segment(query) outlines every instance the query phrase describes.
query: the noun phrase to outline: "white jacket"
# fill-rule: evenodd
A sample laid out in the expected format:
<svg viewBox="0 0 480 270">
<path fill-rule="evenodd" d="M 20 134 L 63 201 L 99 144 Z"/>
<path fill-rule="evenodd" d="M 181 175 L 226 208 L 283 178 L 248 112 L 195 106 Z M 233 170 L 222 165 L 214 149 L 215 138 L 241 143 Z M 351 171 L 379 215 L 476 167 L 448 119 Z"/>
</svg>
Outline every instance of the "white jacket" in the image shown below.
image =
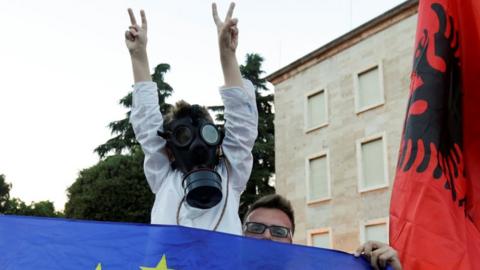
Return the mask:
<svg viewBox="0 0 480 270">
<path fill-rule="evenodd" d="M 253 85 L 249 80 L 243 80 L 244 87 L 220 88 L 220 92 L 225 108 L 224 116 L 226 121 L 225 126 L 225 135 L 222 145 L 223 153 L 231 165 L 228 188 L 226 185 L 227 181 L 227 172 L 224 160 L 214 169 L 222 176 L 223 198 L 214 208 L 204 210 L 190 207 L 185 201 L 180 208 L 179 221 L 180 225 L 204 229 L 213 230 L 220 217 L 225 203 L 226 189 L 229 189 L 228 199 L 224 215 L 218 227 L 217 231 L 240 235 L 242 234 L 241 222 L 238 216 L 238 212 L 240 196 L 244 190 L 251 173 L 253 161 L 251 152 L 257 135 L 258 115 Z M 133 100 L 133 105 L 130 118 L 135 134 L 145 154 L 144 171 L 150 187 L 155 196 L 155 201 L 152 209 L 151 218 L 151 224 L 176 224 L 177 209 L 184 195 L 182 184 L 182 172 L 171 168 L 169 160 L 166 154 L 166 141 L 156 134 L 158 129 L 163 130 L 163 120 L 158 104 L 157 85 L 153 82 L 141 82 L 134 85 Z"/>
</svg>

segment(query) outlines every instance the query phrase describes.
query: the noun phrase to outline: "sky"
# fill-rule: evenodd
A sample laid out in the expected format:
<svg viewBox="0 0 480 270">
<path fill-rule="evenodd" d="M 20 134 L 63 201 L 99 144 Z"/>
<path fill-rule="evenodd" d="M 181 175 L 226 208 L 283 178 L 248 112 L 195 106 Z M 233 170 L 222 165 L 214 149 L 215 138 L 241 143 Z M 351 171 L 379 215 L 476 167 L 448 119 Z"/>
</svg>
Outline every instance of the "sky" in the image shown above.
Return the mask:
<svg viewBox="0 0 480 270">
<path fill-rule="evenodd" d="M 173 103 L 180 99 L 208 106 L 222 103 L 217 89 L 223 82 L 218 52 L 216 30 L 211 14 L 211 0 L 180 0 L 172 1 L 150 0 L 1 0 L 0 5 L 0 23 L 2 27 L 0 45 L 0 171 L 13 186 L 10 195 L 26 202 L 49 200 L 54 202 L 56 209 L 62 210 L 67 199 L 66 190 L 76 179 L 80 171 L 97 163 L 100 158 L 92 151 L 111 137 L 108 122 L 125 118 L 126 109 L 117 102 L 130 91 L 133 80 L 130 61 L 123 34 L 129 25 L 127 8 L 133 8 L 139 21 L 139 9 L 145 9 L 149 27 L 147 49 L 152 70 L 158 63 L 168 63 L 172 67 L 165 79 L 174 89 L 174 95 L 166 102 Z M 237 0 L 234 15 L 239 21 L 239 44 L 237 55 L 239 63 L 243 63 L 247 53 L 257 53 L 264 57 L 263 70 L 268 75 L 401 3 L 405 0 Z M 230 1 L 217 1 L 220 18 L 224 17 Z"/>
</svg>

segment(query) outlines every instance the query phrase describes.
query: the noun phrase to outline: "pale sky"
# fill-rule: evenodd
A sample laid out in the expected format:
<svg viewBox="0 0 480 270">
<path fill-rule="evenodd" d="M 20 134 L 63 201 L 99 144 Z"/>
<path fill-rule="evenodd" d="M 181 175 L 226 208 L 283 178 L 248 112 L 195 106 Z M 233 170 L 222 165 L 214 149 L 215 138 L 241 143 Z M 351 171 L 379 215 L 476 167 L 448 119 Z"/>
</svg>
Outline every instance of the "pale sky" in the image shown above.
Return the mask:
<svg viewBox="0 0 480 270">
<path fill-rule="evenodd" d="M 221 102 L 217 89 L 223 81 L 218 55 L 216 31 L 211 15 L 211 0 L 180 0 L 172 1 L 150 0 L 41 0 L 1 0 L 0 5 L 0 23 L 2 27 L 0 45 L 0 171 L 13 186 L 11 195 L 27 202 L 45 200 L 54 201 L 56 209 L 63 209 L 66 201 L 66 188 L 74 182 L 80 170 L 96 164 L 99 160 L 92 150 L 111 137 L 107 123 L 124 118 L 126 110 L 117 103 L 127 94 L 133 81 L 129 56 L 124 41 L 124 33 L 129 24 L 127 7 L 133 8 L 138 18 L 140 7 L 146 11 L 149 27 L 148 51 L 151 69 L 161 62 L 171 64 L 171 70 L 166 76 L 166 80 L 176 91 L 168 101 L 172 103 L 179 99 L 206 105 L 217 105 Z M 405 0 L 238 0 L 234 14 L 239 20 L 239 47 L 236 55 L 242 64 L 246 53 L 258 53 L 265 58 L 263 68 L 268 75 L 399 4 Z M 230 1 L 217 1 L 220 17 L 224 17 Z"/>
</svg>

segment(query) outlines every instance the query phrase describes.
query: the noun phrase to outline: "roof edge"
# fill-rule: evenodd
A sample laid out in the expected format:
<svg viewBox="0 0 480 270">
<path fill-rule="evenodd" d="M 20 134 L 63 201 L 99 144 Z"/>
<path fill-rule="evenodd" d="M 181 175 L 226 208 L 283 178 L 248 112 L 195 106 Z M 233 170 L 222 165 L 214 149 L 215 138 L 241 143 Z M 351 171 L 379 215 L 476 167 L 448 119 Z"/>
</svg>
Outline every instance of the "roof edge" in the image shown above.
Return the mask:
<svg viewBox="0 0 480 270">
<path fill-rule="evenodd" d="M 365 23 L 345 34 L 335 39 L 321 47 L 313 51 L 265 77 L 265 79 L 275 85 L 319 62 L 337 53 L 346 49 L 380 31 L 416 13 L 417 13 L 419 0 L 409 0 L 393 8 Z"/>
</svg>

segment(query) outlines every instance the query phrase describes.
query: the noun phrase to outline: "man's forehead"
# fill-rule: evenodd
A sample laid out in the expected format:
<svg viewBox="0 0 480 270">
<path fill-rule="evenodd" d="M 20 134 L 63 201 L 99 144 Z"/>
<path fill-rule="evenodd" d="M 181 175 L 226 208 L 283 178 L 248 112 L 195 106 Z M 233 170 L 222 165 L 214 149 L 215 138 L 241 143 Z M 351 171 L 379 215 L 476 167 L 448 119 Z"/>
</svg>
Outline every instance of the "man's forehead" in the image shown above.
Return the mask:
<svg viewBox="0 0 480 270">
<path fill-rule="evenodd" d="M 274 225 L 286 227 L 292 229 L 292 223 L 289 218 L 287 214 L 282 211 L 278 209 L 272 208 L 265 208 L 261 207 L 254 210 L 247 216 L 246 222 L 255 222 L 262 223 L 269 226 Z"/>
</svg>

